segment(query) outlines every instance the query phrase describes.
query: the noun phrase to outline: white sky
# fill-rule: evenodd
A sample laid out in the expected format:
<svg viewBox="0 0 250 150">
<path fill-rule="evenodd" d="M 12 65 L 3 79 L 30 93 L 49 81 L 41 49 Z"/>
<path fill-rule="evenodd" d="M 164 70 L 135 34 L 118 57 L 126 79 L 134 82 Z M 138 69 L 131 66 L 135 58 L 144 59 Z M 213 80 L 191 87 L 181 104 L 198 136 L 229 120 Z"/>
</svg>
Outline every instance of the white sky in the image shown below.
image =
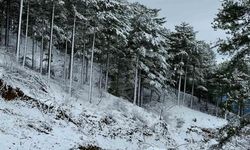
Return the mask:
<svg viewBox="0 0 250 150">
<path fill-rule="evenodd" d="M 220 0 L 129 0 L 127 1 L 134 2 L 138 2 L 147 6 L 150 8 L 156 8 L 161 9 L 160 14 L 161 17 L 166 17 L 167 22 L 166 25 L 167 28 L 173 30 L 175 25 L 179 25 L 182 22 L 186 22 L 190 24 L 194 27 L 194 30 L 198 32 L 197 36 L 198 40 L 204 40 L 209 43 L 212 42 L 212 43 L 216 42 L 219 38 L 225 38 L 225 33 L 222 31 L 215 31 L 212 27 L 212 23 L 214 18 L 215 18 L 219 8 L 221 8 L 221 4 Z M 218 56 L 218 61 L 221 61 L 221 56 Z"/>
</svg>

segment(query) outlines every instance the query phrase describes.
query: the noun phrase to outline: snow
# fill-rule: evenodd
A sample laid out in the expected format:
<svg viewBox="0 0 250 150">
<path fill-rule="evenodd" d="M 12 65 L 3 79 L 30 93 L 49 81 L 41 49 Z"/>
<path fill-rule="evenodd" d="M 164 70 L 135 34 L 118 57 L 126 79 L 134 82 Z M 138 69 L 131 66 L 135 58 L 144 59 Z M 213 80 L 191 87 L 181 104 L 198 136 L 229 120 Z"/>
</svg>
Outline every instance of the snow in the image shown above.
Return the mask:
<svg viewBox="0 0 250 150">
<path fill-rule="evenodd" d="M 214 116 L 209 115 L 183 106 L 179 106 L 176 104 L 176 100 L 169 100 L 172 99 L 177 99 L 173 95 L 169 94 L 166 99 L 168 100 L 161 103 L 158 103 L 154 102 L 148 105 L 146 108 L 160 115 L 162 110 L 162 119 L 167 122 L 169 128 L 169 132 L 171 136 L 177 144 L 179 149 L 209 149 L 210 146 L 218 143 L 215 138 L 210 138 L 210 139 L 206 136 L 208 136 L 206 132 L 203 131 L 207 130 L 213 132 L 214 132 L 218 129 L 223 127 L 228 123 L 226 120 L 218 118 Z"/>
<path fill-rule="evenodd" d="M 1 121 L 0 128 L 0 144 L 2 149 L 27 149 L 25 148 L 34 149 L 53 149 L 57 150 L 64 149 L 68 149 L 72 148 L 75 144 L 72 139 L 75 139 L 81 141 L 83 135 L 78 132 L 72 124 L 69 124 L 63 121 L 52 120 L 50 114 L 44 114 L 36 108 L 29 106 L 23 102 L 5 102 L 0 98 L 0 103 L 1 107 L 0 112 Z M 53 128 L 51 134 L 46 134 L 37 132 L 32 128 L 28 126 L 32 125 L 42 129 L 47 126 L 53 125 Z"/>
<path fill-rule="evenodd" d="M 169 119 L 179 118 L 182 118 L 185 123 L 183 127 L 186 128 L 192 126 L 196 126 L 204 128 L 218 128 L 222 127 L 227 124 L 227 121 L 223 119 L 218 118 L 210 115 L 208 115 L 204 113 L 199 112 L 183 106 L 175 106 L 169 110 L 169 112 L 174 115 L 170 117 L 174 117 Z M 194 119 L 198 120 L 195 122 L 192 120 Z"/>
<path fill-rule="evenodd" d="M 100 90 L 96 87 L 93 88 L 93 99 L 91 104 L 88 100 L 88 91 L 89 87 L 87 84 L 81 85 L 76 81 L 80 79 L 79 66 L 77 65 L 80 60 L 76 59 L 74 69 L 74 78 L 72 97 L 67 93 L 68 89 L 68 81 L 62 80 L 63 54 L 54 48 L 53 52 L 54 60 L 52 64 L 56 79 L 47 80 L 47 76 L 43 76 L 31 70 L 21 67 L 14 63 L 10 54 L 5 53 L 1 53 L 0 58 L 0 78 L 7 84 L 19 88 L 28 96 L 38 101 L 38 106 L 34 102 L 18 100 L 12 101 L 5 101 L 0 97 L 0 116 L 1 120 L 0 125 L 0 141 L 1 149 L 40 149 L 67 150 L 72 148 L 77 149 L 78 146 L 92 144 L 102 148 L 111 150 L 120 149 L 132 149 L 159 150 L 172 148 L 177 149 L 209 149 L 210 146 L 218 143 L 216 139 L 207 137 L 207 133 L 203 131 L 205 129 L 215 133 L 220 128 L 226 125 L 227 121 L 181 106 L 176 106 L 176 96 L 170 91 L 163 103 L 153 102 L 149 104 L 144 108 L 137 107 L 124 99 L 116 97 Z M 98 83 L 99 73 L 98 64 L 94 64 L 94 78 L 93 76 L 94 85 Z M 72 119 L 71 121 L 65 118 L 58 118 L 58 111 L 63 111 Z M 48 109 L 42 108 L 43 103 L 54 108 Z M 29 45 L 28 51 L 31 51 L 31 41 Z M 35 62 L 39 65 L 39 58 Z"/>
<path fill-rule="evenodd" d="M 225 144 L 222 148 L 224 150 L 249 150 L 250 148 L 250 133 L 249 135 L 250 131 L 250 125 L 249 125 L 245 127 L 241 130 L 239 135 L 235 136 L 232 137 L 230 141 Z"/>
<path fill-rule="evenodd" d="M 86 85 L 81 88 L 75 89 L 71 98 L 66 92 L 65 88 L 60 82 L 53 80 L 46 82 L 46 78 L 32 71 L 16 67 L 10 70 L 4 66 L 0 66 L 1 70 L 4 70 L 5 74 L 1 78 L 9 85 L 20 88 L 26 95 L 36 99 L 42 104 L 46 104 L 55 107 L 51 110 L 44 110 L 50 112 L 45 114 L 43 109 L 29 102 L 19 101 L 15 101 L 7 102 L 0 98 L 0 107 L 1 105 L 0 116 L 3 121 L 0 123 L 1 135 L 0 144 L 5 149 L 11 148 L 23 149 L 27 148 L 34 149 L 68 149 L 76 147 L 79 145 L 86 145 L 90 143 L 101 147 L 105 149 L 141 149 L 145 149 L 153 145 L 156 147 L 165 148 L 167 142 L 169 146 L 174 145 L 174 141 L 168 141 L 170 135 L 160 135 L 165 132 L 154 132 L 162 128 L 157 126 L 160 122 L 153 113 L 147 112 L 143 109 L 135 106 L 125 100 L 118 98 L 104 92 L 104 97 L 100 97 L 99 91 L 95 88 L 94 92 L 93 103 L 90 104 L 87 99 L 88 90 Z M 64 119 L 57 119 L 56 110 L 63 110 L 67 112 L 71 118 L 81 125 L 76 125 Z M 39 132 L 35 129 L 44 130 L 47 134 Z M 44 87 L 48 93 L 42 91 L 40 87 Z M 143 136 L 147 133 L 151 133 L 153 136 Z M 161 140 L 155 140 L 156 138 Z"/>
<path fill-rule="evenodd" d="M 205 87 L 201 85 L 200 85 L 196 88 L 202 91 L 208 92 L 208 89 Z"/>
</svg>

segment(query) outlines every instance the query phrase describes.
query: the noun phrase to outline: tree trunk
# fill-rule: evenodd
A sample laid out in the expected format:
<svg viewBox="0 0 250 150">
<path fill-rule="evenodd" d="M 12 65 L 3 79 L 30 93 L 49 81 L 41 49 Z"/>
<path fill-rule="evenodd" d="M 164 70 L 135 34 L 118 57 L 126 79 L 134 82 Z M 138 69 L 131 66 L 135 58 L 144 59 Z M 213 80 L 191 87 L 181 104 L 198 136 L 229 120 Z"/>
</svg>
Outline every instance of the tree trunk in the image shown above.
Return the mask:
<svg viewBox="0 0 250 150">
<path fill-rule="evenodd" d="M 142 85 L 141 87 L 141 97 L 140 101 L 141 101 L 140 105 L 142 108 L 143 104 L 144 94 L 144 89 Z"/>
<path fill-rule="evenodd" d="M 180 106 L 180 99 L 181 87 L 182 75 L 180 75 L 179 78 L 178 92 L 178 106 Z"/>
<path fill-rule="evenodd" d="M 85 69 L 84 66 L 85 68 L 84 61 L 85 63 L 84 57 L 85 59 L 84 51 L 85 53 L 85 47 L 86 45 L 84 41 L 84 47 L 82 51 L 81 65 L 81 83 L 83 86 L 84 82 L 84 73 Z"/>
<path fill-rule="evenodd" d="M 119 84 L 120 80 L 119 82 L 120 72 L 120 65 L 119 67 L 120 64 L 119 63 L 121 62 L 117 61 L 118 65 L 117 70 L 118 68 L 118 72 L 116 74 L 116 96 L 120 96 L 120 91 Z"/>
<path fill-rule="evenodd" d="M 218 98 L 216 98 L 216 117 L 218 117 L 218 104 L 219 106 Z"/>
<path fill-rule="evenodd" d="M 95 33 L 96 34 L 94 30 L 93 41 L 91 55 L 91 64 L 90 68 L 91 66 L 90 70 L 90 74 L 89 89 L 89 101 L 91 104 L 92 100 L 92 96 L 93 94 L 92 89 L 92 85 L 93 71 L 93 65 L 94 55 L 95 41 L 95 35 L 96 37 Z"/>
<path fill-rule="evenodd" d="M 27 49 L 28 35 L 29 20 L 29 3 L 28 1 L 27 10 L 26 23 L 25 40 L 24 51 L 23 58 L 23 62 L 22 66 L 24 67 L 26 62 Z"/>
<path fill-rule="evenodd" d="M 42 34 L 42 38 L 40 52 L 40 72 L 42 75 L 43 67 L 43 52 L 44 46 L 43 48 L 44 44 L 44 38 Z"/>
<path fill-rule="evenodd" d="M 71 51 L 71 55 L 70 68 L 70 79 L 69 92 L 72 97 L 72 86 L 73 74 L 73 70 L 74 56 L 73 58 L 74 54 L 74 49 L 75 35 L 76 20 L 76 13 L 74 16 L 74 22 L 72 34 L 72 44 L 71 49 L 72 47 Z"/>
<path fill-rule="evenodd" d="M 139 60 L 137 56 L 136 58 L 136 62 L 135 73 L 134 86 L 134 99 L 133 104 L 136 105 L 137 95 L 138 80 L 138 66 Z"/>
<path fill-rule="evenodd" d="M 151 88 L 150 90 L 150 103 L 152 100 L 153 94 L 153 90 Z"/>
<path fill-rule="evenodd" d="M 184 93 L 183 98 L 183 106 L 186 99 L 186 91 L 187 77 L 187 67 L 186 65 L 185 74 L 184 86 L 184 90 L 183 95 Z"/>
<path fill-rule="evenodd" d="M 20 1 L 20 6 L 19 19 L 18 32 L 17 39 L 16 54 L 16 59 L 17 63 L 19 61 L 20 47 L 21 30 L 22 19 L 23 5 L 23 0 Z M 9 30 L 9 19 L 7 19 L 7 28 L 6 26 L 7 35 L 6 33 L 7 39 L 6 43 L 7 45 L 5 46 L 8 46 L 9 32 L 8 34 Z M 7 0 L 7 3 L 10 3 L 10 2 L 11 1 Z M 6 10 L 9 11 L 9 8 Z M 8 4 L 7 7 L 9 7 L 8 5 L 10 4 Z M 7 18 L 9 18 L 8 15 Z M 9 14 L 8 12 L 7 14 Z"/>
<path fill-rule="evenodd" d="M 87 57 L 85 57 L 85 83 L 89 82 L 88 81 L 88 71 L 89 61 Z"/>
<path fill-rule="evenodd" d="M 191 108 L 193 107 L 194 93 L 195 79 L 194 78 L 195 74 L 194 76 L 195 69 L 195 65 L 193 65 L 193 69 L 192 80 L 192 92 L 191 105 L 190 104 Z"/>
<path fill-rule="evenodd" d="M 10 5 L 11 1 L 10 3 L 11 0 L 7 0 L 6 15 L 6 20 L 5 35 L 5 46 L 8 47 L 9 45 L 9 30 L 10 16 Z M 21 9 L 21 7 L 22 3 L 21 5 L 22 1 L 20 4 L 20 11 Z M 19 12 L 21 13 L 21 11 Z"/>
<path fill-rule="evenodd" d="M 178 102 L 178 106 L 180 106 L 180 99 L 181 89 L 182 75 L 181 70 L 182 72 L 182 67 L 181 65 L 180 72 L 179 80 L 178 91 L 178 98 L 177 96 Z M 182 54 L 181 61 L 182 63 L 183 61 L 183 56 Z"/>
<path fill-rule="evenodd" d="M 64 79 L 66 83 L 67 75 L 67 45 L 68 41 L 66 40 L 65 44 L 65 48 L 64 59 Z"/>
<path fill-rule="evenodd" d="M 48 60 L 48 77 L 50 80 L 51 74 L 51 66 L 52 54 L 53 40 L 53 34 L 54 20 L 55 3 L 53 2 L 52 14 L 51 19 L 51 24 L 50 39 L 49 49 Z"/>
<path fill-rule="evenodd" d="M 71 52 L 70 55 L 68 65 L 69 65 L 68 68 L 68 75 L 67 73 L 68 79 L 70 79 L 70 75 L 71 65 L 71 59 L 72 61 L 71 56 Z M 71 42 L 72 42 L 72 41 L 71 40 Z"/>
<path fill-rule="evenodd" d="M 108 84 L 109 70 L 109 62 L 110 64 L 109 59 L 109 53 L 107 53 L 107 59 L 106 68 L 105 81 L 105 90 L 107 93 L 108 89 Z"/>
<path fill-rule="evenodd" d="M 99 81 L 99 85 L 100 97 L 102 97 L 102 80 L 103 80 L 102 76 L 103 72 L 102 65 L 100 63 L 100 72 Z"/>
<path fill-rule="evenodd" d="M 4 44 L 3 43 L 3 33 L 2 35 L 3 29 L 4 15 L 3 16 L 4 12 L 3 7 L 3 3 L 4 2 L 0 3 L 0 45 Z"/>
<path fill-rule="evenodd" d="M 137 98 L 138 102 L 138 104 L 137 102 L 138 106 L 140 106 L 141 94 L 141 70 L 137 71 L 139 72 L 138 75 L 139 80 L 138 83 L 138 100 Z"/>
<path fill-rule="evenodd" d="M 199 94 L 198 98 L 198 102 L 201 103 L 201 97 L 202 91 L 201 90 L 197 90 L 199 91 L 198 94 Z"/>
<path fill-rule="evenodd" d="M 35 38 L 33 35 L 32 42 L 32 68 L 34 71 L 35 63 Z"/>
</svg>

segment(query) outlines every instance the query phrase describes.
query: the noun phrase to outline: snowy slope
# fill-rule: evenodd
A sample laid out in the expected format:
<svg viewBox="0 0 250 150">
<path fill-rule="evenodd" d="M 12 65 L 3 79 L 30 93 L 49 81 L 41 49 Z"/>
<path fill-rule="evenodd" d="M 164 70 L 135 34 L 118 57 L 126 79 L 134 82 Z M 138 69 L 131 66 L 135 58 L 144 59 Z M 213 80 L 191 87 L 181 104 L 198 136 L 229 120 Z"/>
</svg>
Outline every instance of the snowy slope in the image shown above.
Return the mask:
<svg viewBox="0 0 250 150">
<path fill-rule="evenodd" d="M 192 147 L 194 148 L 196 147 L 205 148 L 217 143 L 215 139 L 213 139 L 212 134 L 216 133 L 216 129 L 218 129 L 226 125 L 227 121 L 222 119 L 196 111 L 190 109 L 185 107 L 179 106 L 175 106 L 167 112 L 164 116 L 166 117 L 167 114 L 169 125 L 174 128 L 172 128 L 171 132 L 175 138 L 176 136 L 175 141 L 180 144 L 177 145 L 187 144 L 182 146 L 185 149 Z"/>
<path fill-rule="evenodd" d="M 242 129 L 241 130 L 239 134 L 235 136 L 234 136 L 221 148 L 224 150 L 249 150 L 250 148 L 250 125 L 247 126 Z"/>
<path fill-rule="evenodd" d="M 30 100 L 18 99 L 10 101 L 4 101 L 2 97 L 0 100 L 0 143 L 1 149 L 54 149 L 67 150 L 71 148 L 77 149 L 80 145 L 95 145 L 107 150 L 126 149 L 130 150 L 143 149 L 151 150 L 172 148 L 177 149 L 209 149 L 210 146 L 217 143 L 215 135 L 217 132 L 217 128 L 223 127 L 227 122 L 224 120 L 183 107 L 175 106 L 174 102 L 175 96 L 170 93 L 163 103 L 153 102 L 147 105 L 146 109 L 140 108 L 130 103 L 126 100 L 113 96 L 94 87 L 93 99 L 92 103 L 88 103 L 88 84 L 82 85 L 76 82 L 80 80 L 79 65 L 75 65 L 75 80 L 72 97 L 67 94 L 68 88 L 68 82 L 62 79 L 63 58 L 63 54 L 56 50 L 53 51 L 54 60 L 53 64 L 56 78 L 48 81 L 46 76 L 42 76 L 39 74 L 26 68 L 22 68 L 16 64 L 14 55 L 6 52 L 5 48 L 1 48 L 0 61 L 0 79 L 13 88 L 19 88 Z M 98 83 L 98 65 L 94 65 L 94 81 Z M 35 62 L 39 65 L 39 57 Z M 77 59 L 75 64 L 80 63 Z M 31 50 L 31 43 L 28 49 Z M 39 52 L 37 51 L 37 57 Z"/>
<path fill-rule="evenodd" d="M 206 144 L 205 150 L 211 145 L 216 143 L 215 139 L 208 142 L 203 142 L 205 134 L 202 130 L 204 128 L 215 130 L 225 125 L 227 121 L 192 110 L 185 107 L 174 106 L 169 109 L 167 107 L 171 105 L 158 103 L 149 105 L 151 109 L 146 110 L 133 105 L 127 101 L 113 96 L 106 93 L 101 97 L 98 89 L 94 89 L 94 96 L 92 104 L 88 102 L 87 93 L 88 91 L 85 86 L 76 88 L 71 98 L 67 93 L 64 84 L 54 80 L 46 81 L 46 77 L 41 76 L 33 71 L 18 68 L 13 66 L 11 70 L 7 67 L 1 65 L 0 70 L 1 74 L 0 78 L 7 84 L 21 89 L 26 95 L 37 100 L 40 104 L 34 104 L 34 101 L 25 101 L 21 100 L 13 101 L 6 101 L 0 100 L 1 109 L 0 113 L 2 120 L 0 126 L 1 137 L 0 144 L 5 146 L 4 149 L 24 149 L 28 147 L 31 149 L 65 149 L 76 148 L 80 145 L 86 145 L 90 144 L 98 146 L 105 149 L 165 149 L 170 148 L 189 149 Z M 162 121 L 159 113 L 153 109 L 159 110 L 163 108 Z M 64 112 L 70 118 L 60 116 L 60 112 Z M 51 106 L 51 109 L 43 108 L 43 105 Z"/>
<path fill-rule="evenodd" d="M 152 147 L 159 148 L 174 147 L 175 143 L 171 138 L 168 132 L 166 123 L 158 120 L 154 113 L 147 112 L 141 108 L 137 107 L 126 101 L 105 93 L 104 97 L 100 97 L 97 89 L 91 105 L 87 100 L 87 91 L 83 88 L 75 90 L 74 95 L 71 97 L 66 93 L 64 88 L 58 81 L 52 81 L 46 82 L 46 79 L 38 74 L 28 70 L 18 68 L 13 66 L 11 70 L 7 67 L 1 65 L 1 79 L 8 85 L 14 88 L 19 88 L 29 97 L 33 100 L 24 101 L 23 99 L 12 101 L 4 101 L 1 98 L 1 108 L 0 115 L 2 119 L 0 125 L 1 137 L 0 144 L 5 149 L 26 149 L 28 146 L 31 149 L 64 149 L 75 148 L 81 145 L 93 144 L 106 149 L 146 149 Z M 44 108 L 44 106 L 49 106 L 49 108 Z M 59 114 L 63 112 L 66 114 Z"/>
<path fill-rule="evenodd" d="M 171 94 L 169 94 L 164 102 L 158 103 L 153 102 L 147 105 L 146 108 L 159 115 L 165 121 L 166 121 L 169 126 L 169 131 L 171 135 L 177 144 L 179 149 L 209 149 L 213 145 L 218 143 L 217 139 L 218 129 L 224 127 L 227 123 L 227 121 L 201 112 L 194 110 L 188 108 L 183 106 L 177 106 L 174 100 L 169 100 L 176 97 Z"/>
</svg>

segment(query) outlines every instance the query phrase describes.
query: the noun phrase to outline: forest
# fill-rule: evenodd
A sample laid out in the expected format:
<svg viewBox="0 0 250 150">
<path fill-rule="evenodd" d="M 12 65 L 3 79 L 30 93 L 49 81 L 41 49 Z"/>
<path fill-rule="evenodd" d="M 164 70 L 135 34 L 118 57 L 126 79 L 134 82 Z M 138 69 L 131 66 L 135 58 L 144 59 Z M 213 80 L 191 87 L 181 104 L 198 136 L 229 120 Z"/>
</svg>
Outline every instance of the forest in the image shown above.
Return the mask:
<svg viewBox="0 0 250 150">
<path fill-rule="evenodd" d="M 197 32 L 190 23 L 184 22 L 175 26 L 175 30 L 170 30 L 165 24 L 168 18 L 159 17 L 160 10 L 151 8 L 139 3 L 132 3 L 125 0 L 0 0 L 0 45 L 2 53 L 11 54 L 13 63 L 20 67 L 32 70 L 46 77 L 48 82 L 59 80 L 66 86 L 68 95 L 73 95 L 82 87 L 87 87 L 89 104 L 93 101 L 93 97 L 96 93 L 95 88 L 101 93 L 107 92 L 115 96 L 120 97 L 139 107 L 144 107 L 153 101 L 160 102 L 166 99 L 165 95 L 173 91 L 176 96 L 176 105 L 180 106 L 185 104 L 190 108 L 195 109 L 193 105 L 195 99 L 206 104 L 206 111 L 210 105 L 216 106 L 216 116 L 224 117 L 230 112 L 242 117 L 249 116 L 250 108 L 250 27 L 250 0 L 223 0 L 219 11 L 211 25 L 215 30 L 220 29 L 224 30 L 228 37 L 219 40 L 215 43 L 211 43 L 197 39 Z M 230 59 L 221 63 L 216 62 L 216 53 L 227 55 Z M 56 53 L 60 53 L 60 63 Z M 222 113 L 218 114 L 219 109 Z"/>
</svg>

